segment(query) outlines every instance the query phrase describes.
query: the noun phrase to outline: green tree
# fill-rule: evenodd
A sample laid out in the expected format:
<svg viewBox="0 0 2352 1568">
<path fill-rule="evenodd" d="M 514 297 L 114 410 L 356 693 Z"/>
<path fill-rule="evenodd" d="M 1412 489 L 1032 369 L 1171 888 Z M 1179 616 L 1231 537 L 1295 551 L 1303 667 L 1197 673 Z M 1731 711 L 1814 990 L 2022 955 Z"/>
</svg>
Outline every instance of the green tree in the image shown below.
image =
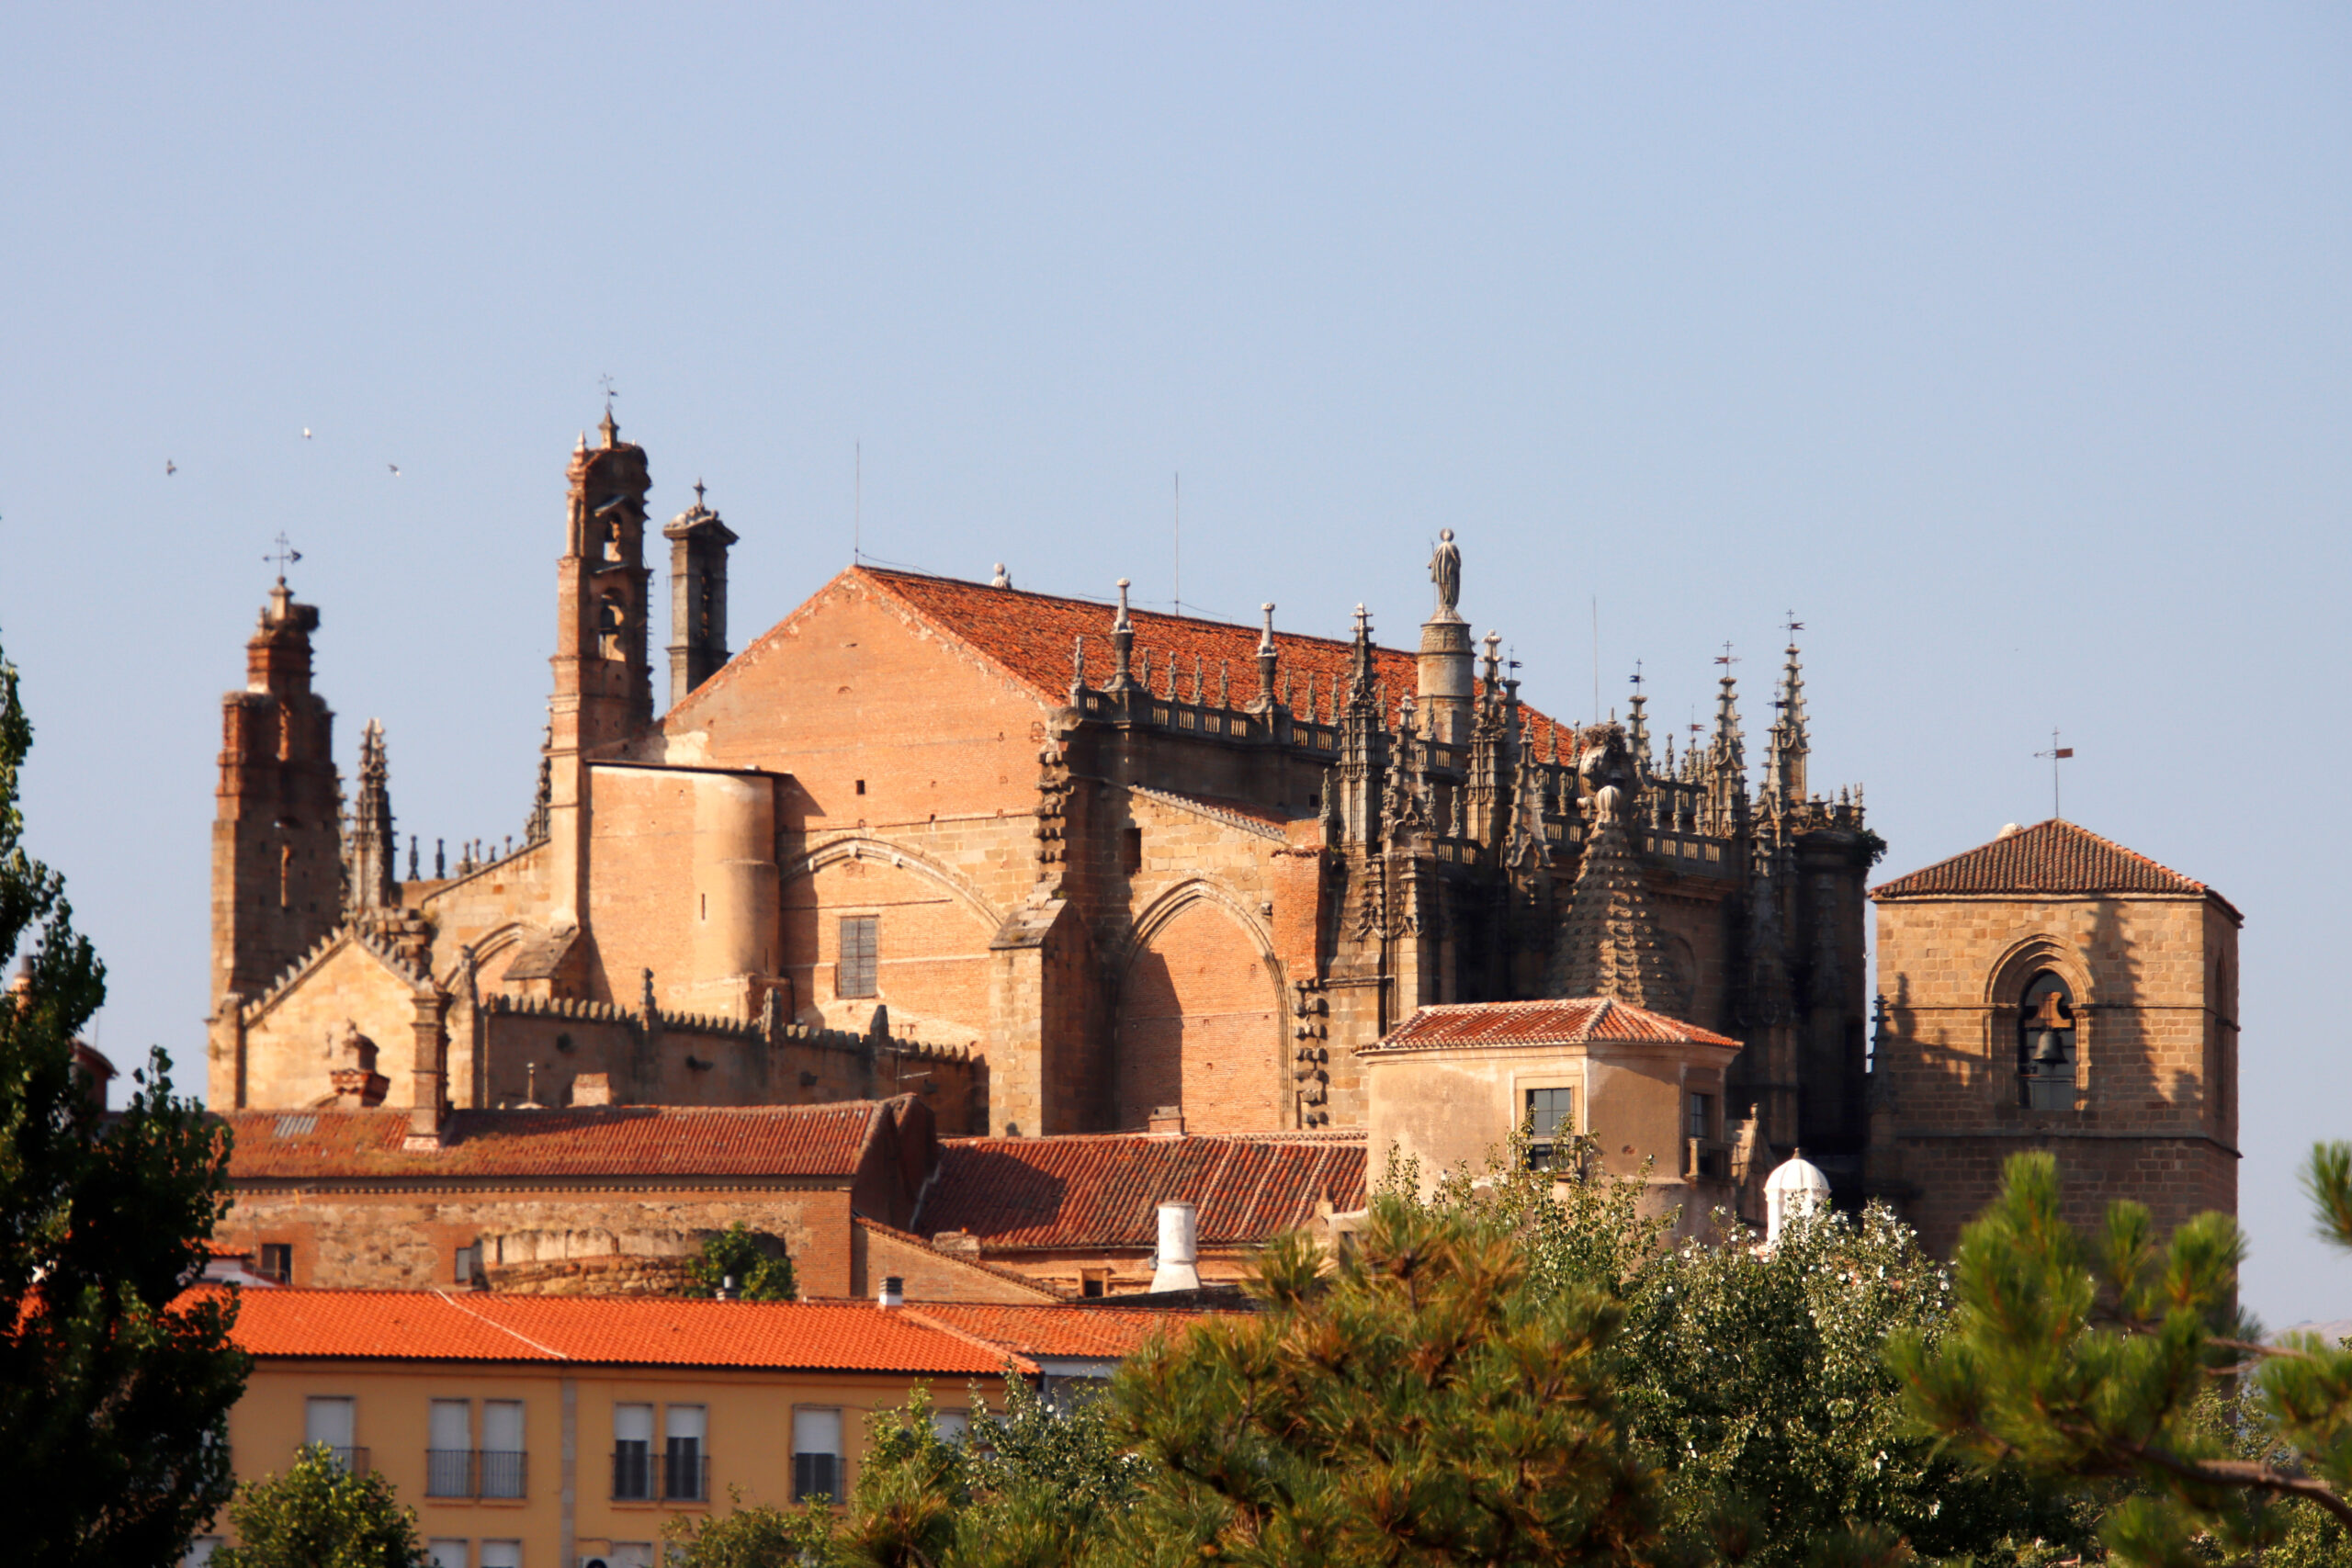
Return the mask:
<svg viewBox="0 0 2352 1568">
<path fill-rule="evenodd" d="M 73 1066 L 74 1042 L 105 999 L 104 970 L 87 941 L 74 931 L 62 877 L 26 853 L 18 781 L 31 737 L 13 668 L 0 659 L 0 962 L 29 942 L 28 983 L 0 1001 L 0 1517 L 8 1519 L 13 1556 L 40 1563 L 173 1563 L 232 1491 L 225 1418 L 243 1388 L 248 1362 L 229 1342 L 234 1295 L 179 1299 L 206 1260 L 205 1244 L 227 1199 L 227 1133 L 190 1100 L 174 1096 L 166 1055 L 153 1051 L 121 1114 L 109 1118 Z"/>
<path fill-rule="evenodd" d="M 2330 1530 L 2352 1523 L 2352 1351 L 2303 1335 L 2282 1346 L 2265 1345 L 2234 1305 L 2243 1240 L 2233 1219 L 2216 1213 L 2194 1217 L 2160 1246 L 2144 1206 L 2112 1202 L 2098 1233 L 2085 1238 L 2061 1219 L 2058 1166 L 2048 1153 L 2012 1156 L 1996 1201 L 1964 1231 L 1956 1262 L 1960 1308 L 1954 1331 L 1936 1344 L 1901 1336 L 1889 1348 L 1917 1426 L 1984 1471 L 2006 1467 L 2066 1483 L 2126 1490 L 2101 1527 L 2111 1553 L 2128 1563 L 2183 1565 L 2289 1546 L 2290 1556 L 2331 1555 Z M 2352 1145 L 2318 1146 L 2305 1173 L 2327 1239 L 2352 1248 Z M 2217 1418 L 2212 1391 L 2241 1382 L 2244 1395 Z"/>
<path fill-rule="evenodd" d="M 213 1568 L 423 1568 L 428 1560 L 418 1540 L 413 1511 L 399 1504 L 392 1487 L 377 1473 L 352 1473 L 322 1444 L 302 1449 L 290 1469 L 240 1487 L 229 1511 L 240 1543 L 215 1552 Z"/>
<path fill-rule="evenodd" d="M 1619 1393 L 1638 1450 L 1661 1474 L 1669 1529 L 1682 1552 L 1782 1568 L 1835 1544 L 1902 1540 L 1932 1556 L 1997 1555 L 2035 1538 L 2078 1548 L 2088 1537 L 2084 1509 L 2015 1475 L 1980 1475 L 1912 1429 L 1905 1413 L 1902 1383 L 1882 1359 L 1882 1346 L 1899 1330 L 1936 1339 L 1950 1324 L 1954 1305 L 1948 1271 L 1922 1252 L 1912 1231 L 1881 1206 L 1854 1216 L 1827 1213 L 1792 1222 L 1769 1253 L 1726 1215 L 1713 1243 L 1667 1246 L 1667 1217 L 1645 1214 L 1641 1178 L 1559 1179 L 1555 1171 L 1530 1169 L 1517 1141 L 1476 1179 L 1460 1169 L 1438 1183 L 1433 1205 L 1483 1214 L 1520 1238 L 1538 1289 L 1605 1292 L 1623 1306 Z M 1385 1185 L 1410 1191 L 1419 1173 L 1399 1167 Z M 1589 1142 L 1567 1168 L 1598 1171 Z"/>
<path fill-rule="evenodd" d="M 795 1299 L 796 1286 L 793 1266 L 777 1238 L 752 1231 L 740 1220 L 724 1231 L 707 1237 L 697 1257 L 689 1265 L 690 1282 L 680 1291 L 684 1296 L 705 1298 L 716 1297 L 729 1278 L 735 1279 L 741 1301 L 787 1301 Z"/>
<path fill-rule="evenodd" d="M 791 1510 L 770 1505 L 742 1506 L 740 1490 L 730 1489 L 730 1512 L 702 1518 L 688 1515 L 673 1516 L 663 1528 L 664 1561 L 674 1568 L 796 1568 L 826 1562 L 832 1532 L 832 1517 L 822 1506 L 812 1505 Z"/>
<path fill-rule="evenodd" d="M 1661 1551 L 1658 1478 L 1634 1445 L 1621 1398 L 1623 1305 L 1607 1292 L 1585 1286 L 1540 1287 L 1532 1278 L 1524 1235 L 1490 1213 L 1429 1208 L 1383 1193 L 1350 1245 L 1329 1258 L 1304 1235 L 1282 1237 L 1265 1250 L 1253 1285 L 1261 1311 L 1245 1319 L 1211 1323 L 1129 1360 L 1114 1390 L 1129 1438 L 1164 1472 L 1147 1508 L 1159 1549 L 1238 1562 L 1274 1564 L 1647 1562 Z"/>
</svg>

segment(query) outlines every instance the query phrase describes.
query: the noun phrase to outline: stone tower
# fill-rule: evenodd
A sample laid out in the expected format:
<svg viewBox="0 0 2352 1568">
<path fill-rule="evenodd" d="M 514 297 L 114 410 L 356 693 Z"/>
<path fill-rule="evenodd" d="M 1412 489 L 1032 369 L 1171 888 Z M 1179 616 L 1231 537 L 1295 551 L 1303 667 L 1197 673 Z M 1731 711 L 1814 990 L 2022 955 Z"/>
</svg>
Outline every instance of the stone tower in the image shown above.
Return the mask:
<svg viewBox="0 0 2352 1568">
<path fill-rule="evenodd" d="M 650 574 L 643 555 L 650 476 L 643 448 L 622 441 L 608 406 L 594 447 L 582 436 L 569 465 L 566 548 L 559 562 L 558 626 L 549 712 L 546 823 L 551 848 L 556 924 L 577 926 L 584 895 L 581 839 L 585 829 L 585 758 L 649 729 L 653 715 L 647 618 Z"/>
<path fill-rule="evenodd" d="M 281 576 L 247 645 L 247 687 L 223 698 L 223 733 L 212 840 L 212 1000 L 230 993 L 253 998 L 337 925 L 344 901 L 340 836 L 340 786 L 332 754 L 333 713 L 311 689 L 311 635 L 320 623 L 316 607 L 296 603 Z"/>
<path fill-rule="evenodd" d="M 704 502 L 704 487 L 697 481 L 695 505 L 662 528 L 663 536 L 671 542 L 672 637 L 670 645 L 670 704 L 675 705 L 727 662 L 728 549 L 738 538 Z"/>
<path fill-rule="evenodd" d="M 1895 1202 L 1932 1251 L 1949 1255 L 1963 1224 L 1993 1199 L 2007 1155 L 2044 1148 L 2058 1158 L 2066 1217 L 2078 1226 L 2098 1224 L 2110 1198 L 2146 1203 L 2161 1235 L 2202 1211 L 2236 1212 L 2237 944 L 2241 916 L 2217 891 L 2064 819 L 2052 818 L 1875 888 L 1882 1012 L 1870 1085 L 1869 1190 Z"/>
</svg>

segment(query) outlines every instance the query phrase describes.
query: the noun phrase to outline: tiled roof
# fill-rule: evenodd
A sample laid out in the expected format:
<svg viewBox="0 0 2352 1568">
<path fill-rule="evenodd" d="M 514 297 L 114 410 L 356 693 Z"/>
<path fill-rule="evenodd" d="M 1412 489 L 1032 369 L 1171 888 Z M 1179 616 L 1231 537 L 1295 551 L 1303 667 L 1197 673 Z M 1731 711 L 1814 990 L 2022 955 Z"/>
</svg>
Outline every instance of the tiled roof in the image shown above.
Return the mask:
<svg viewBox="0 0 2352 1568">
<path fill-rule="evenodd" d="M 1157 1244 L 1157 1204 L 1170 1201 L 1193 1201 L 1199 1209 L 1199 1238 L 1205 1245 L 1254 1245 L 1307 1223 L 1326 1198 L 1343 1212 L 1364 1206 L 1365 1151 L 1363 1137 L 1204 1136 L 1130 1134 L 1023 1138 L 944 1139 L 941 1173 L 915 1219 L 922 1235 L 968 1231 L 989 1250 L 1097 1247 L 1149 1247 Z"/>
<path fill-rule="evenodd" d="M 1737 1048 L 1741 1043 L 1673 1018 L 1605 998 L 1424 1006 L 1370 1049 L 1465 1047 L 1560 1043 L 1690 1043 Z"/>
<path fill-rule="evenodd" d="M 1157 1334 L 1180 1335 L 1197 1322 L 1231 1314 L 1091 1307 L 966 1303 L 924 1303 L 905 1308 L 910 1314 L 948 1326 L 1003 1347 L 1024 1357 L 1125 1359 Z"/>
<path fill-rule="evenodd" d="M 1113 672 L 1112 607 L 1102 604 L 994 587 L 967 581 L 860 567 L 853 574 L 875 585 L 939 628 L 958 638 L 1057 704 L 1066 700 L 1073 672 L 1072 653 L 1077 637 L 1084 637 L 1087 683 L 1100 688 Z M 1153 690 L 1163 697 L 1190 693 L 1194 660 L 1200 660 L 1204 695 L 1213 702 L 1222 669 L 1230 665 L 1230 700 L 1238 706 L 1256 699 L 1259 627 L 1131 609 L 1137 670 L 1148 649 Z M 1343 701 L 1351 660 L 1351 642 L 1276 631 L 1281 671 L 1289 674 L 1294 705 L 1304 709 L 1308 674 L 1314 676 L 1317 722 L 1331 722 L 1335 701 Z M 1393 705 L 1418 690 L 1418 662 L 1413 653 L 1375 647 L 1374 664 Z M 1521 711 L 1528 740 L 1545 754 L 1555 728 L 1566 755 L 1574 753 L 1574 734 L 1523 703 Z"/>
<path fill-rule="evenodd" d="M 1874 887 L 1872 897 L 1884 898 L 1933 895 L 2022 892 L 2070 894 L 2120 893 L 2205 895 L 2212 891 L 2204 885 L 2067 820 L 2053 818 Z"/>
<path fill-rule="evenodd" d="M 552 1362 L 854 1371 L 985 1375 L 1002 1371 L 1007 1357 L 904 1314 L 865 1303 L 732 1303 L 638 1296 L 614 1297 L 281 1289 L 241 1293 L 233 1338 L 242 1348 L 263 1357 Z"/>
<path fill-rule="evenodd" d="M 817 1106 L 720 1109 L 625 1106 L 534 1111 L 458 1111 L 447 1113 L 438 1151 L 402 1152 L 410 1121 L 406 1111 L 237 1111 L 225 1115 L 235 1134 L 231 1179 L 326 1179 L 381 1176 L 513 1178 L 589 1176 L 852 1176 L 889 1109 L 886 1101 L 854 1101 Z"/>
</svg>

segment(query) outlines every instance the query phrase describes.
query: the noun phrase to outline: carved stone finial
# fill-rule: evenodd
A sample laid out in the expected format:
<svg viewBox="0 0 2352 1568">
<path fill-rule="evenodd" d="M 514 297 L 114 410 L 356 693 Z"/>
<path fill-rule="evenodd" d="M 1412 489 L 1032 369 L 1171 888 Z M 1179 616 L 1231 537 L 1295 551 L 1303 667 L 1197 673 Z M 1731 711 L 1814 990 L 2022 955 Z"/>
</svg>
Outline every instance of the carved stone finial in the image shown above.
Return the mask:
<svg viewBox="0 0 2352 1568">
<path fill-rule="evenodd" d="M 1257 651 L 1261 658 L 1271 655 L 1275 651 L 1273 616 L 1276 606 L 1273 602 L 1264 602 L 1261 606 L 1263 623 L 1261 638 Z"/>
<path fill-rule="evenodd" d="M 1012 586 L 1004 562 L 994 563 L 994 574 L 990 583 L 992 587 L 1000 589 L 1009 589 Z"/>
<path fill-rule="evenodd" d="M 1114 624 L 1114 631 L 1133 631 L 1128 603 L 1128 591 L 1131 585 L 1129 579 L 1122 578 L 1117 580 L 1118 604 Z"/>
</svg>

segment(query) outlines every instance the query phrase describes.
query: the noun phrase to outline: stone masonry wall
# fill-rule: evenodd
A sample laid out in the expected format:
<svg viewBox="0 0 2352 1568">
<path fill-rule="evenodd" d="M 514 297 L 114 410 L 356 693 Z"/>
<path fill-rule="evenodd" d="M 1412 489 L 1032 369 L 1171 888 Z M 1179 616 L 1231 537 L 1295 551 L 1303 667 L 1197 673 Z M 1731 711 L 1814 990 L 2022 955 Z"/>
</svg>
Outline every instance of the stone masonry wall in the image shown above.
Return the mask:
<svg viewBox="0 0 2352 1568">
<path fill-rule="evenodd" d="M 1989 1200 L 2007 1156 L 2025 1147 L 2057 1150 L 2073 1222 L 2092 1223 L 2111 1197 L 2130 1197 L 2147 1203 L 2165 1230 L 2208 1208 L 2235 1213 L 2236 920 L 2214 900 L 2187 897 L 1983 897 L 1884 899 L 1879 908 L 1878 986 L 1890 1003 L 1872 1081 L 1871 1187 L 1896 1196 L 1930 1247 L 1948 1252 L 1962 1224 Z M 2076 1108 L 2030 1110 L 2016 1102 L 2017 997 L 2032 976 L 2047 967 L 2072 987 L 2078 1021 Z"/>
<path fill-rule="evenodd" d="M 737 1221 L 784 1239 L 804 1294 L 841 1296 L 850 1292 L 850 1198 L 843 1189 L 809 1187 L 620 1190 L 607 1187 L 413 1193 L 243 1190 L 218 1232 L 219 1239 L 255 1249 L 269 1243 L 292 1246 L 293 1284 L 308 1287 L 414 1290 L 452 1286 L 458 1250 L 483 1241 L 485 1264 L 503 1268 L 496 1244 L 501 1237 L 528 1238 L 517 1247 L 533 1266 L 605 1257 L 676 1258 Z"/>
</svg>

